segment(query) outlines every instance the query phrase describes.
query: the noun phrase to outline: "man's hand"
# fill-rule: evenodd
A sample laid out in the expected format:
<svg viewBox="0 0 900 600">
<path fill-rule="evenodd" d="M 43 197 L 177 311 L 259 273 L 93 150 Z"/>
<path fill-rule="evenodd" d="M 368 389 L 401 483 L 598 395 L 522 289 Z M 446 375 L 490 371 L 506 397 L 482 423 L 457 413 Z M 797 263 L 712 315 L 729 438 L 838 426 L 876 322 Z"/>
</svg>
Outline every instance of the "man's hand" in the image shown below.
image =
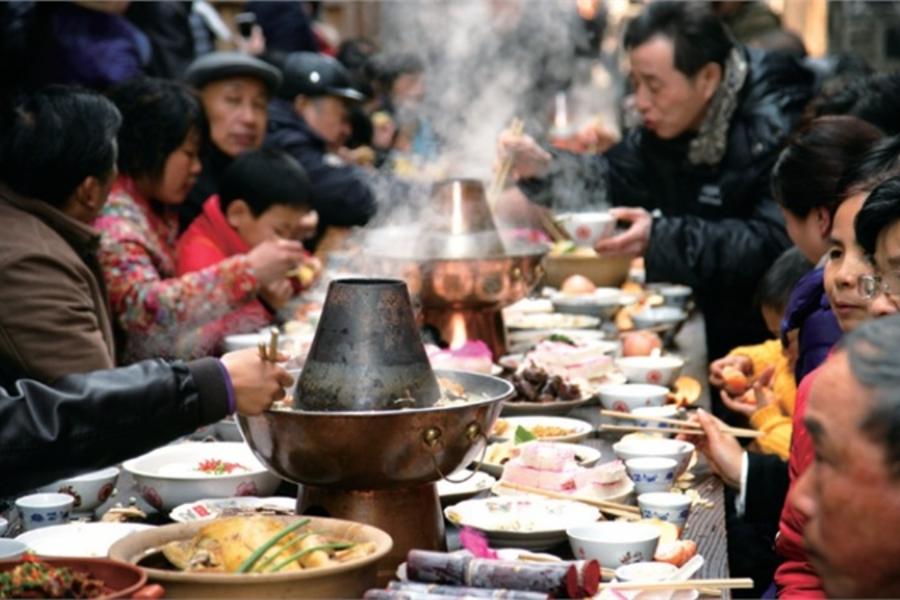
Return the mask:
<svg viewBox="0 0 900 600">
<path fill-rule="evenodd" d="M 677 438 L 692 442 L 695 446 L 706 458 L 711 468 L 723 481 L 728 486 L 738 490 L 740 486 L 743 450 L 734 436 L 722 433 L 719 428 L 725 425 L 718 419 L 701 409 L 699 409 L 691 421 L 699 423 L 706 435 L 679 435 Z"/>
<path fill-rule="evenodd" d="M 273 309 L 277 311 L 285 305 L 293 296 L 293 287 L 291 283 L 288 279 L 280 279 L 261 287 L 259 291 L 259 296 Z"/>
<path fill-rule="evenodd" d="M 549 167 L 552 160 L 552 155 L 539 146 L 531 136 L 505 131 L 500 134 L 497 144 L 497 159 L 495 165 L 500 165 L 510 157 L 512 158 L 511 175 L 516 180 L 543 176 Z"/>
<path fill-rule="evenodd" d="M 293 384 L 293 379 L 283 368 L 274 363 L 262 360 L 257 349 L 253 348 L 225 354 L 221 360 L 230 377 L 235 396 L 237 413 L 247 416 L 258 415 L 269 408 L 273 402 L 285 396 L 284 388 Z M 286 361 L 288 357 L 279 354 L 278 361 Z"/>
<path fill-rule="evenodd" d="M 709 371 L 709 382 L 716 387 L 721 388 L 724 386 L 725 382 L 723 375 L 723 370 L 729 366 L 740 371 L 749 378 L 753 375 L 753 364 L 751 359 L 747 356 L 738 354 L 723 357 L 712 362 Z"/>
<path fill-rule="evenodd" d="M 594 249 L 599 254 L 643 256 L 649 244 L 652 227 L 652 218 L 649 212 L 642 208 L 622 207 L 610 209 L 610 214 L 618 220 L 624 220 L 630 222 L 629 228 L 624 232 L 616 236 L 599 240 L 595 245 Z"/>
</svg>

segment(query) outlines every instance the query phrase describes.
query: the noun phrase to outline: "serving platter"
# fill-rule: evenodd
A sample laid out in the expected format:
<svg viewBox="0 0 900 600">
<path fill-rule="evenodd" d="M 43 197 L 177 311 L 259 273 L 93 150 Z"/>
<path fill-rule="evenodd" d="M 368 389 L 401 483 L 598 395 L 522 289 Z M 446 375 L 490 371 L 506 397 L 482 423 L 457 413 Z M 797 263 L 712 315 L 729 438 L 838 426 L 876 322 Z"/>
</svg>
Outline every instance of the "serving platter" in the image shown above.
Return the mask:
<svg viewBox="0 0 900 600">
<path fill-rule="evenodd" d="M 14 539 L 26 544 L 31 551 L 42 556 L 73 557 L 106 557 L 111 546 L 120 539 L 134 532 L 152 529 L 151 525 L 131 523 L 83 522 L 73 522 L 68 524 L 46 527 L 25 532 Z"/>
<path fill-rule="evenodd" d="M 501 477 L 504 469 L 504 463 L 493 461 L 490 459 L 495 458 L 499 460 L 508 459 L 506 448 L 511 448 L 516 446 L 511 441 L 497 443 L 491 444 L 487 449 L 485 461 L 480 463 L 480 469 L 497 478 Z M 601 451 L 590 446 L 578 444 L 570 444 L 575 451 L 577 461 L 580 466 L 585 467 L 590 467 L 596 464 L 601 457 Z"/>
<path fill-rule="evenodd" d="M 173 521 L 184 523 L 209 520 L 222 516 L 234 516 L 240 514 L 282 514 L 291 515 L 296 514 L 297 499 L 286 497 L 233 497 L 229 498 L 209 498 L 179 505 L 170 512 L 169 516 Z"/>
<path fill-rule="evenodd" d="M 566 531 L 568 527 L 595 522 L 601 515 L 595 507 L 571 501 L 537 499 L 526 497 L 495 497 L 484 499 L 468 500 L 446 508 L 443 512 L 449 521 L 458 526 L 468 526 L 484 532 L 492 546 L 524 548 L 530 550 L 548 549 L 567 540 Z"/>
<path fill-rule="evenodd" d="M 519 426 L 535 435 L 540 441 L 578 443 L 593 434 L 594 426 L 584 420 L 570 418 L 550 416 L 522 416 L 499 419 L 495 424 L 491 434 L 497 440 L 513 439 L 516 431 Z"/>
<path fill-rule="evenodd" d="M 505 324 L 509 329 L 530 330 L 575 329 L 586 329 L 599 327 L 600 322 L 599 318 L 589 316 L 558 313 L 531 313 L 517 314 L 513 313 L 505 316 Z"/>
<path fill-rule="evenodd" d="M 472 470 L 463 468 L 449 475 L 453 481 L 442 479 L 437 482 L 437 490 L 442 504 L 447 505 L 458 503 L 491 488 L 497 481 L 492 475 L 482 470 L 477 471 L 472 476 Z M 466 480 L 459 483 L 454 482 L 465 478 Z"/>
</svg>

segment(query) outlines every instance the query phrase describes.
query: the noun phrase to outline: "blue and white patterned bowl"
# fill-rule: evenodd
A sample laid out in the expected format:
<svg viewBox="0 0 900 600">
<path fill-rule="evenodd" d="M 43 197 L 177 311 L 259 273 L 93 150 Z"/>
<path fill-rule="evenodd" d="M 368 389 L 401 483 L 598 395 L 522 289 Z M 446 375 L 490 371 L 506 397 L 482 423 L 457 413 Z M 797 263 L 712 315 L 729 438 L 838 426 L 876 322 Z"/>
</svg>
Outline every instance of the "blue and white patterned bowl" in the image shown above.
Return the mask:
<svg viewBox="0 0 900 600">
<path fill-rule="evenodd" d="M 72 495 L 59 493 L 39 493 L 21 497 L 16 500 L 16 505 L 21 515 L 24 528 L 30 530 L 53 525 L 58 525 L 67 523 L 75 500 Z"/>
<path fill-rule="evenodd" d="M 675 459 L 658 457 L 641 457 L 625 460 L 625 466 L 629 476 L 635 484 L 636 493 L 641 494 L 652 492 L 668 492 L 673 486 L 678 463 Z"/>
<path fill-rule="evenodd" d="M 691 506 L 691 499 L 683 494 L 667 492 L 655 492 L 653 493 L 643 493 L 638 496 L 638 504 L 643 518 L 653 518 L 674 524 L 682 531 L 689 515 Z"/>
</svg>

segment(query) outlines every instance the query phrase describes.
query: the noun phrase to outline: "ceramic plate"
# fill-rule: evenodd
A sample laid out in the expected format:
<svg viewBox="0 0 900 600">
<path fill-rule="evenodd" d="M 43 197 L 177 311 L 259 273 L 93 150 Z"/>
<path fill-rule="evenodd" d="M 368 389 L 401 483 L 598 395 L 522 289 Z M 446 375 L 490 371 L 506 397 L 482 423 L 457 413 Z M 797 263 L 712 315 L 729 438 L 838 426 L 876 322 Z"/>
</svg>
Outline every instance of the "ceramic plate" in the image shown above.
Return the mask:
<svg viewBox="0 0 900 600">
<path fill-rule="evenodd" d="M 177 506 L 169 513 L 169 517 L 176 522 L 189 522 L 207 520 L 223 516 L 230 516 L 248 514 L 295 514 L 297 500 L 295 498 L 279 497 L 260 498 L 256 497 L 233 497 L 218 499 L 205 499 Z"/>
<path fill-rule="evenodd" d="M 111 546 L 120 539 L 132 533 L 153 528 L 149 525 L 130 523 L 85 523 L 77 522 L 68 524 L 46 527 L 26 532 L 18 536 L 16 540 L 23 542 L 36 554 L 46 556 L 85 557 L 106 557 Z"/>
<path fill-rule="evenodd" d="M 589 467 L 595 465 L 599 460 L 601 456 L 601 451 L 590 446 L 573 444 L 571 447 L 575 450 L 577 462 L 584 467 Z M 498 462 L 483 462 L 480 468 L 487 473 L 497 478 L 502 476 L 504 465 Z M 488 449 L 487 456 L 491 457 L 492 453 L 498 454 L 499 460 L 508 455 L 503 449 L 508 446 L 512 447 L 512 442 L 493 443 Z"/>
<path fill-rule="evenodd" d="M 577 419 L 562 417 L 527 416 L 499 419 L 490 434 L 498 440 L 513 439 L 516 429 L 520 426 L 533 433 L 542 441 L 550 441 L 576 443 L 581 441 L 590 436 L 594 428 L 590 423 Z M 505 422 L 505 427 L 501 424 Z"/>
<path fill-rule="evenodd" d="M 626 476 L 622 481 L 620 486 L 616 484 L 620 488 L 616 494 L 594 499 L 604 500 L 614 502 L 625 502 L 634 491 L 634 483 Z M 542 496 L 508 488 L 508 487 L 496 484 L 491 489 L 492 493 L 498 496 L 542 498 Z M 585 497 L 592 497 L 586 493 Z"/>
<path fill-rule="evenodd" d="M 496 478 L 485 472 L 480 470 L 465 481 L 461 483 L 456 483 L 443 479 L 437 482 L 437 489 L 440 499 L 443 504 L 454 504 L 489 489 L 496 483 Z M 467 477 L 473 473 L 468 469 L 461 469 L 449 475 L 452 480 L 460 480 Z"/>
<path fill-rule="evenodd" d="M 505 323 L 508 328 L 512 329 L 535 330 L 568 329 L 576 329 L 595 328 L 599 326 L 600 319 L 588 316 L 557 313 L 540 313 L 536 314 L 510 314 L 505 317 Z"/>
<path fill-rule="evenodd" d="M 575 400 L 548 402 L 544 403 L 519 401 L 503 401 L 502 415 L 516 416 L 517 415 L 565 415 L 574 409 L 590 402 L 596 396 L 592 393 L 585 397 Z"/>
<path fill-rule="evenodd" d="M 458 526 L 469 526 L 485 532 L 491 546 L 524 548 L 530 550 L 547 549 L 566 541 L 566 528 L 595 522 L 601 516 L 596 508 L 575 502 L 510 496 L 465 501 L 445 509 L 444 513 L 448 520 Z"/>
</svg>

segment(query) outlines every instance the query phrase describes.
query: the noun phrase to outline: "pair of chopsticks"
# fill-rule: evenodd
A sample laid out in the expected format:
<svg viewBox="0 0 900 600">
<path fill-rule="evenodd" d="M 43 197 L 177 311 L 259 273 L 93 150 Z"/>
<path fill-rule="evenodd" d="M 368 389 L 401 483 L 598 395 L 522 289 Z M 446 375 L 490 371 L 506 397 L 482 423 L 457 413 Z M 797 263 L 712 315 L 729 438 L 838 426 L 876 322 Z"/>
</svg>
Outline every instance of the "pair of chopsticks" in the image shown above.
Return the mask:
<svg viewBox="0 0 900 600">
<path fill-rule="evenodd" d="M 673 426 L 665 429 L 650 427 L 613 425 L 601 424 L 599 428 L 609 431 L 645 431 L 669 433 L 683 433 L 693 435 L 706 435 L 700 424 L 676 419 L 643 415 L 639 416 L 625 412 L 610 410 L 601 410 L 601 415 L 628 420 L 637 420 L 655 422 Z M 753 429 L 722 426 L 719 431 L 740 438 L 758 438 L 764 435 L 763 432 Z"/>
<path fill-rule="evenodd" d="M 488 193 L 488 201 L 491 209 L 493 209 L 499 196 L 505 187 L 508 176 L 514 161 L 514 156 L 511 152 L 503 161 L 498 171 L 496 172 Z M 510 122 L 509 131 L 515 135 L 521 135 L 524 129 L 524 122 L 517 117 Z"/>
<path fill-rule="evenodd" d="M 551 238 L 554 242 L 561 241 L 566 241 L 571 240 L 571 237 L 564 227 L 555 219 L 549 209 L 537 208 L 541 226 Z"/>
<path fill-rule="evenodd" d="M 721 578 L 719 579 L 690 579 L 683 581 L 634 581 L 609 583 L 601 584 L 600 589 L 621 590 L 687 590 L 699 588 L 720 590 L 725 589 L 751 589 L 754 581 L 750 578 Z"/>
<path fill-rule="evenodd" d="M 278 348 L 279 330 L 273 326 L 269 331 L 270 335 L 268 345 L 263 341 L 258 341 L 258 350 L 260 358 L 264 361 L 269 362 L 277 362 L 278 356 Z"/>
<path fill-rule="evenodd" d="M 501 480 L 497 485 L 499 487 L 504 487 L 511 490 L 557 499 L 574 501 L 593 506 L 600 509 L 603 513 L 614 516 L 632 520 L 637 520 L 641 518 L 640 511 L 638 507 L 610 501 L 602 500 L 569 494 L 565 494 L 539 488 L 507 482 Z"/>
</svg>

